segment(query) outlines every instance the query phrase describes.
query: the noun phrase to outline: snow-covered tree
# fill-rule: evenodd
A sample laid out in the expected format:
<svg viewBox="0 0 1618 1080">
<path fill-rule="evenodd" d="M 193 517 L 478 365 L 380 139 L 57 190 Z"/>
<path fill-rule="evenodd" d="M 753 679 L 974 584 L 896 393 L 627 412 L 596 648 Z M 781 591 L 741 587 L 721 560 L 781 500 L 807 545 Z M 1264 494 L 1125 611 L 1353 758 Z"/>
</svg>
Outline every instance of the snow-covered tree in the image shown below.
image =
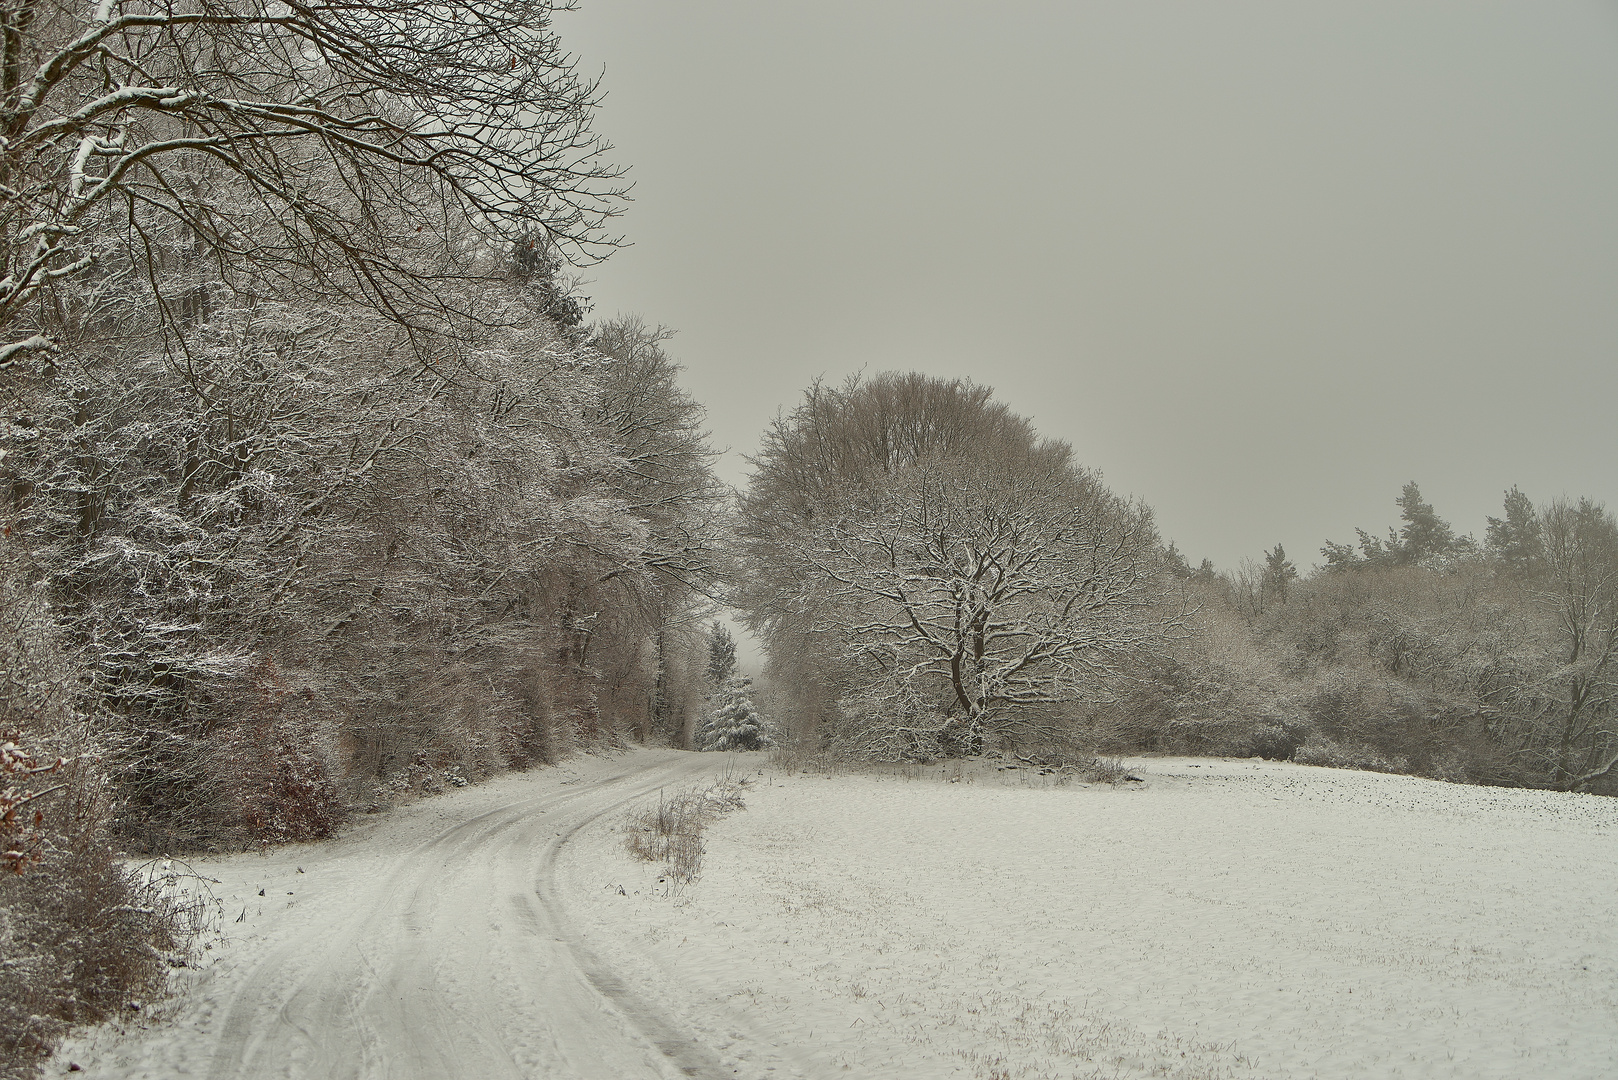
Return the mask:
<svg viewBox="0 0 1618 1080">
<path fill-rule="evenodd" d="M 845 655 L 866 684 L 920 691 L 938 701 L 947 719 L 938 733 L 946 750 L 975 753 L 991 730 L 1010 720 L 1019 708 L 1073 701 L 1099 692 L 1130 655 L 1148 647 L 1162 630 L 1152 608 L 1160 591 L 1158 550 L 1149 510 L 1113 497 L 1095 478 L 1062 461 L 994 462 L 948 460 L 916 464 L 895 475 L 872 500 L 810 535 L 800 551 L 826 601 L 822 629 L 844 641 Z"/>
<path fill-rule="evenodd" d="M 735 673 L 737 661 L 735 643 L 728 629 L 721 622 L 715 621 L 708 628 L 708 656 L 706 674 L 708 684 L 716 690 L 725 686 Z"/>
<path fill-rule="evenodd" d="M 697 749 L 704 751 L 746 751 L 762 749 L 767 743 L 764 722 L 751 697 L 752 680 L 744 676 L 731 676 L 709 698 L 709 710 L 696 739 Z"/>
<path fill-rule="evenodd" d="M 622 193 L 618 169 L 603 161 L 606 145 L 590 131 L 597 86 L 579 75 L 551 27 L 554 0 L 486 0 L 474 8 L 400 0 L 138 2 L 114 0 L 68 6 L 18 0 L 6 6 L 0 94 L 0 227 L 5 275 L 0 284 L 0 364 L 29 351 L 59 349 L 68 331 L 60 323 L 115 271 L 118 252 L 155 279 L 169 275 L 171 243 L 181 238 L 214 283 L 282 294 L 292 288 L 368 305 L 431 333 L 418 312 L 452 310 L 438 286 L 468 272 L 455 263 L 470 224 L 476 243 L 541 251 L 558 245 L 576 258 L 612 249 L 603 227 Z M 189 290 L 164 296 L 164 308 L 175 323 L 194 317 L 208 296 Z"/>
<path fill-rule="evenodd" d="M 1600 504 L 1586 498 L 1575 501 L 1555 499 L 1543 508 L 1538 517 L 1546 570 L 1539 582 L 1540 600 L 1554 618 L 1562 651 L 1562 665 L 1548 673 L 1546 683 L 1554 704 L 1547 718 L 1546 754 L 1555 783 L 1574 790 L 1618 771 L 1618 520 Z"/>
<path fill-rule="evenodd" d="M 971 753 L 1022 710 L 1097 694 L 1133 653 L 1149 646 L 1162 631 L 1163 555 L 1147 507 L 1112 496 L 1095 475 L 1073 464 L 1068 446 L 1039 440 L 1030 426 L 976 387 L 917 376 L 884 376 L 834 392 L 813 390 L 803 409 L 772 431 L 743 505 L 750 619 L 776 649 L 784 636 L 818 637 L 834 651 L 844 695 L 931 702 L 941 721 L 936 734 L 945 753 Z"/>
</svg>

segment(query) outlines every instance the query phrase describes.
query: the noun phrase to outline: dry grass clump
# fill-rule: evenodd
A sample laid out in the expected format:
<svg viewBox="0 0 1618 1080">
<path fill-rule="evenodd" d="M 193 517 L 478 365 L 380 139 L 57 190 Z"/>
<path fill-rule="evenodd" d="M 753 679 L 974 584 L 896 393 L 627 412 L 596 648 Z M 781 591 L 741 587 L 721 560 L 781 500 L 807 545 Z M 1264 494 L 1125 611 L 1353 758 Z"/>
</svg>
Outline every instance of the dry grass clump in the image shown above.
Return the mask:
<svg viewBox="0 0 1618 1080">
<path fill-rule="evenodd" d="M 1075 780 L 1087 783 L 1105 783 L 1114 785 L 1128 781 L 1139 781 L 1139 777 L 1132 775 L 1127 767 L 1117 758 L 1099 756 L 1077 747 L 1063 744 L 1053 744 L 1026 752 L 1010 751 L 1002 755 L 999 767 L 1004 770 L 1026 770 L 1065 781 Z"/>
<path fill-rule="evenodd" d="M 626 845 L 632 854 L 645 861 L 665 863 L 668 877 L 678 884 L 689 883 L 699 875 L 703 853 L 702 834 L 710 822 L 732 811 L 744 808 L 743 791 L 748 783 L 746 779 L 726 775 L 705 788 L 694 789 L 666 797 L 661 794 L 656 806 L 632 815 L 625 827 Z"/>
</svg>

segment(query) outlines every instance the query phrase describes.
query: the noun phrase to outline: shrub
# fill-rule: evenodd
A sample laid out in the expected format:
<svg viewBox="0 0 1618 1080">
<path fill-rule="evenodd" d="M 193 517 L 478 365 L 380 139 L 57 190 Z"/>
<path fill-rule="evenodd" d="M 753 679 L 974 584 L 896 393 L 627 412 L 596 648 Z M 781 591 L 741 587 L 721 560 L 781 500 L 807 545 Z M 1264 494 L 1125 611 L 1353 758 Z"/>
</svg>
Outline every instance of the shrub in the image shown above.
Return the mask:
<svg viewBox="0 0 1618 1080">
<path fill-rule="evenodd" d="M 1302 764 L 1388 773 L 1407 773 L 1411 772 L 1409 760 L 1401 757 L 1389 757 L 1364 744 L 1338 743 L 1323 735 L 1312 734 L 1307 743 L 1296 751 L 1294 760 Z"/>
<path fill-rule="evenodd" d="M 626 845 L 632 854 L 645 861 L 666 863 L 668 877 L 678 884 L 689 883 L 699 875 L 703 853 L 702 834 L 710 822 L 727 813 L 744 807 L 743 794 L 746 780 L 725 777 L 706 788 L 686 791 L 669 798 L 660 797 L 656 807 L 634 814 L 625 828 Z"/>
<path fill-rule="evenodd" d="M 183 962 L 181 947 L 186 943 L 181 908 L 158 888 L 121 867 L 108 840 L 112 790 L 75 699 L 82 684 L 82 665 L 61 644 L 41 591 L 28 583 L 25 565 L 12 553 L 0 549 L 0 733 L 7 775 L 0 782 L 8 797 L 4 850 L 13 853 L 0 876 L 0 1068 L 2 1080 L 29 1079 L 69 1025 L 98 1022 L 162 986 L 167 964 Z"/>
<path fill-rule="evenodd" d="M 317 840 L 331 836 L 347 812 L 328 763 L 333 755 L 329 720 L 323 716 L 313 691 L 291 687 L 267 656 L 251 667 L 234 724 L 217 740 L 214 772 L 219 786 L 230 792 L 237 829 L 244 829 L 253 840 L 276 842 Z"/>
<path fill-rule="evenodd" d="M 1092 783 L 1118 784 L 1128 780 L 1138 780 L 1118 758 L 1098 756 L 1087 752 L 1070 742 L 1049 742 L 1026 751 L 1011 750 L 1009 757 L 1025 766 L 1038 769 L 1041 773 Z"/>
</svg>

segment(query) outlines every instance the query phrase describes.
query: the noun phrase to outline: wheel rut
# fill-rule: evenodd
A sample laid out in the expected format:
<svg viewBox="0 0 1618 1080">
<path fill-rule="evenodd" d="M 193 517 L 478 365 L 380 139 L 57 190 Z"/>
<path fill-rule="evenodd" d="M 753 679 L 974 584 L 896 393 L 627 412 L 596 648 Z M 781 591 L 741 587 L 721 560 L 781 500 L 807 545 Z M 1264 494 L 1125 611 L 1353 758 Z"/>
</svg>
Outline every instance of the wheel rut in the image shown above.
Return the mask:
<svg viewBox="0 0 1618 1080">
<path fill-rule="evenodd" d="M 206 1074 L 212 1080 L 381 1080 L 527 1080 L 537 1077 L 618 1080 L 646 1077 L 729 1078 L 717 1055 L 680 1026 L 660 1004 L 628 983 L 593 951 L 562 901 L 555 877 L 557 854 L 579 831 L 658 789 L 690 782 L 722 766 L 712 758 L 689 755 L 626 768 L 568 789 L 520 799 L 447 828 L 402 854 L 317 912 L 254 966 L 237 974 Z"/>
</svg>

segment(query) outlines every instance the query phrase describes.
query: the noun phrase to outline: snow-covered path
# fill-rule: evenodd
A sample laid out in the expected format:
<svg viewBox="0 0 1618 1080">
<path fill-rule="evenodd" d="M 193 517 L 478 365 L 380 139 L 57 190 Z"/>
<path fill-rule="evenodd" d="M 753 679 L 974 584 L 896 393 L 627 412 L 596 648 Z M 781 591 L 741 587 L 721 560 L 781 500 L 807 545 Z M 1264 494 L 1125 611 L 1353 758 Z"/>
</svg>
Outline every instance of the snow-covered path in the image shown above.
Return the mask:
<svg viewBox="0 0 1618 1080">
<path fill-rule="evenodd" d="M 172 1022 L 118 1037 L 106 1028 L 70 1042 L 58 1057 L 59 1069 L 76 1062 L 89 1077 L 330 1078 L 601 1078 L 605 1080 L 722 1075 L 713 1054 L 669 1022 L 660 1006 L 617 977 L 595 954 L 556 895 L 551 872 L 557 852 L 579 829 L 663 788 L 684 788 L 725 764 L 715 757 L 645 750 L 611 759 L 583 758 L 555 769 L 514 776 L 410 806 L 338 841 L 198 863 L 199 871 L 218 880 L 231 938 L 177 1004 Z"/>
</svg>

